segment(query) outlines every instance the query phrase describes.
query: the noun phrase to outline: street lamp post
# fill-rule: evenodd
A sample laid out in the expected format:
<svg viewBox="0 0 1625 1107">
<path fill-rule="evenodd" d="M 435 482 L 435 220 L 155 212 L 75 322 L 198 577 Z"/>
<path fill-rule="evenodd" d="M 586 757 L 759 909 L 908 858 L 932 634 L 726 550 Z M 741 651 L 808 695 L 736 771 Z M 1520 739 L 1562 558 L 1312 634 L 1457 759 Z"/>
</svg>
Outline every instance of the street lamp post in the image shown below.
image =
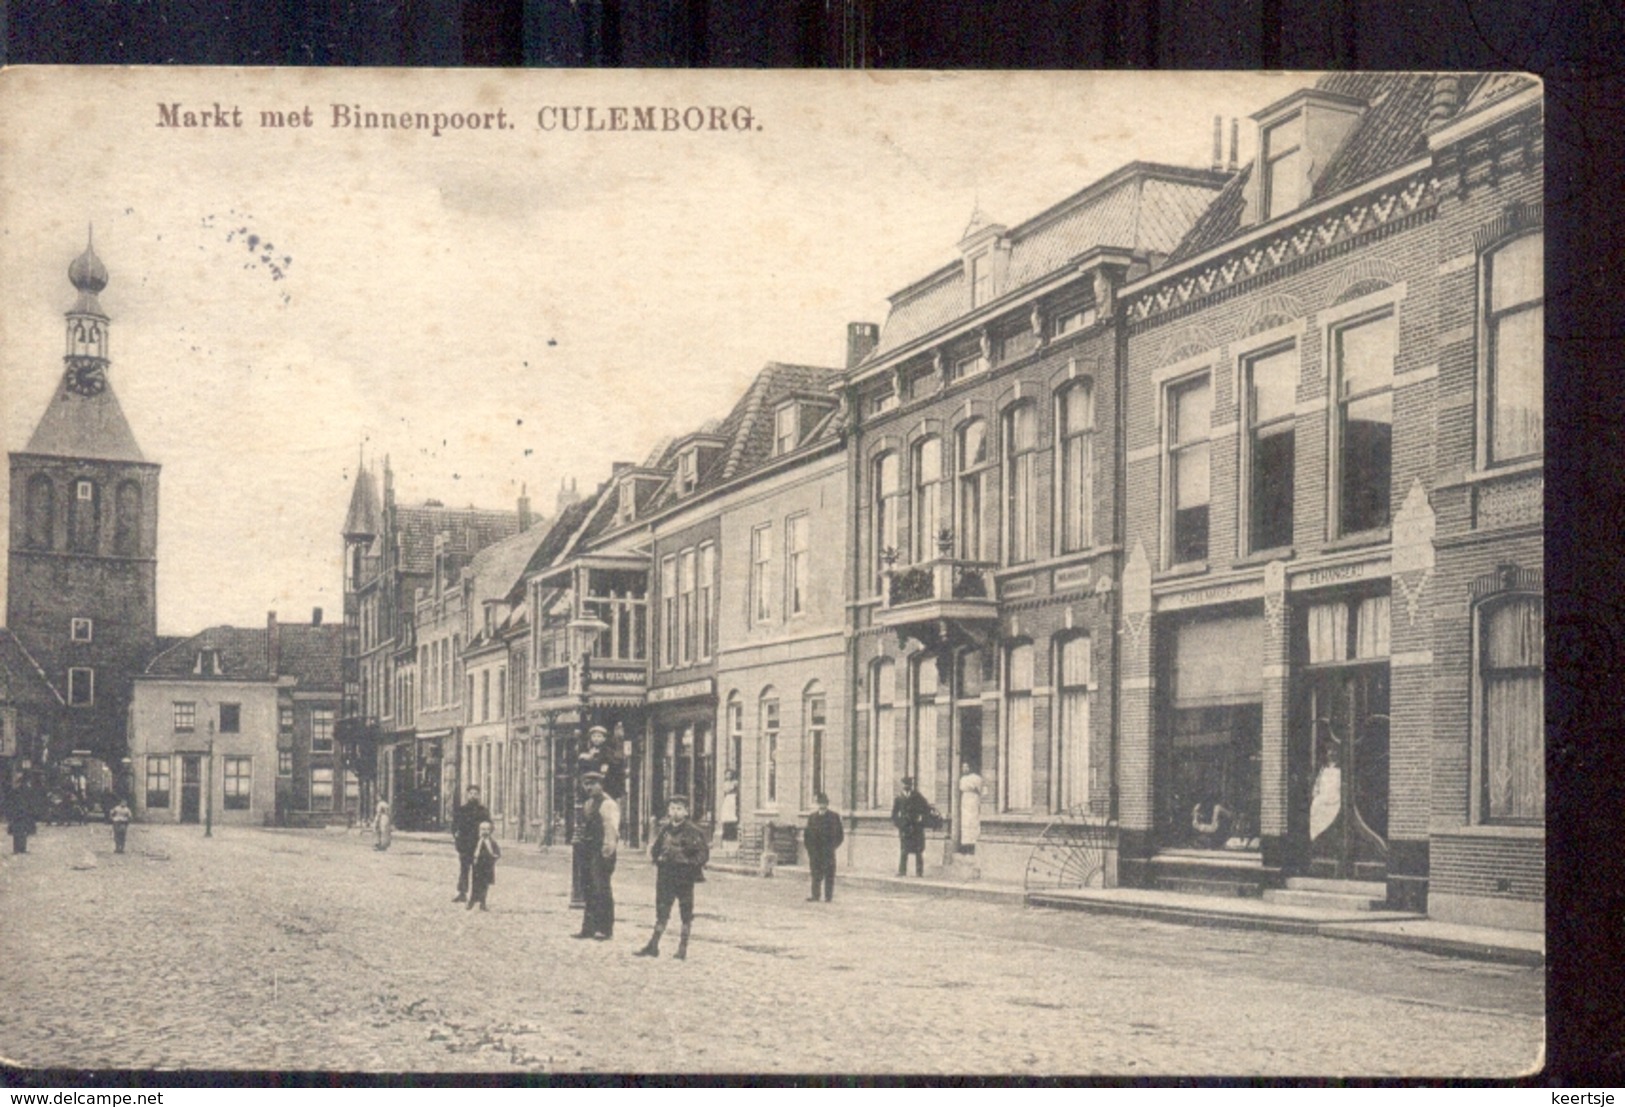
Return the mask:
<svg viewBox="0 0 1625 1107">
<path fill-rule="evenodd" d="M 208 723 L 208 733 L 207 762 L 204 785 L 205 801 L 205 837 L 212 837 L 212 797 L 214 744 L 215 726 L 212 717 Z"/>
<path fill-rule="evenodd" d="M 567 624 L 576 660 L 573 683 L 578 698 L 577 761 L 586 744 L 590 706 L 590 680 L 589 657 L 598 637 L 609 628 L 606 623 L 582 614 Z M 588 865 L 581 840 L 583 830 L 581 818 L 576 817 L 570 838 L 572 849 L 571 909 L 584 908 Z M 572 768 L 570 787 L 572 809 L 578 809 L 581 785 Z"/>
</svg>

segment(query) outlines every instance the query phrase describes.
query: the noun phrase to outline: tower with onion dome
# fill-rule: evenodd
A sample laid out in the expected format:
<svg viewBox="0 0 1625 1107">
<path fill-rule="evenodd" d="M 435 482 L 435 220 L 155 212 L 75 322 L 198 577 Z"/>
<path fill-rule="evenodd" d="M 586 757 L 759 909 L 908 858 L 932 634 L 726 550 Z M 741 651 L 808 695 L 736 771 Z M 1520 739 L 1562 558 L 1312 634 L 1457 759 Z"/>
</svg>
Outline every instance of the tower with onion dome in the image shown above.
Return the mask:
<svg viewBox="0 0 1625 1107">
<path fill-rule="evenodd" d="M 109 273 L 90 243 L 68 268 L 68 278 L 78 296 L 67 313 L 62 376 L 24 449 L 10 453 L 10 522 L 6 616 L 8 628 L 34 658 L 62 699 L 62 723 L 50 737 L 46 760 L 57 765 L 100 758 L 117 776 L 125 753 L 125 727 L 132 680 L 152 657 L 156 642 L 156 560 L 159 466 L 144 457 L 119 403 L 110 376 L 109 319 L 97 297 L 109 284 Z"/>
</svg>

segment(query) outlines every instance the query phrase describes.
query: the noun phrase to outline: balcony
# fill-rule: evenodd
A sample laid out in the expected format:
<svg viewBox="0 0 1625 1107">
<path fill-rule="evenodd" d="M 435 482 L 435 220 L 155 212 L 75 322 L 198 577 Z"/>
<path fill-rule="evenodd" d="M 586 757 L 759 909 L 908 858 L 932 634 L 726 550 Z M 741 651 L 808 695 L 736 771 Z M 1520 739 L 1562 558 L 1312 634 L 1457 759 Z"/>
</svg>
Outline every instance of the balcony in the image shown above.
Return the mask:
<svg viewBox="0 0 1625 1107">
<path fill-rule="evenodd" d="M 872 616 L 876 625 L 892 629 L 934 648 L 957 638 L 979 643 L 997 626 L 998 610 L 994 563 L 940 558 L 905 568 L 889 568 L 882 573 L 881 603 Z"/>
</svg>

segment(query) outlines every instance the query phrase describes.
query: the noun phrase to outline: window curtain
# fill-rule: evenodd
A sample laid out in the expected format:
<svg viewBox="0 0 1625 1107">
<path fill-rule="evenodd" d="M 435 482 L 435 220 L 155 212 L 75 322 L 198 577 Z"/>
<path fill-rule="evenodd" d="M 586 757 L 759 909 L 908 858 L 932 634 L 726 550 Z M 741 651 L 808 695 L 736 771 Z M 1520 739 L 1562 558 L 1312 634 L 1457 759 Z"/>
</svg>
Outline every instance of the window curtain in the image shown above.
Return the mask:
<svg viewBox="0 0 1625 1107">
<path fill-rule="evenodd" d="M 1033 715 L 1033 649 L 1030 644 L 1013 647 L 1009 654 L 1008 726 L 1006 788 L 1007 808 L 1016 811 L 1029 809 L 1032 804 L 1034 720 Z"/>
<path fill-rule="evenodd" d="M 1061 731 L 1060 768 L 1061 792 L 1058 803 L 1062 811 L 1087 804 L 1089 789 L 1089 699 L 1087 686 L 1090 676 L 1091 641 L 1087 638 L 1074 638 L 1063 643 L 1061 651 Z"/>
<path fill-rule="evenodd" d="M 1308 632 L 1309 664 L 1347 660 L 1348 633 L 1347 629 L 1348 607 L 1343 603 L 1312 606 L 1308 611 Z"/>
<path fill-rule="evenodd" d="M 1389 654 L 1390 596 L 1378 596 L 1359 601 L 1356 619 L 1356 639 L 1355 658 L 1360 659 L 1386 658 Z"/>
<path fill-rule="evenodd" d="M 1492 819 L 1541 821 L 1544 817 L 1543 641 L 1543 605 L 1537 600 L 1525 599 L 1498 606 L 1489 612 L 1484 624 L 1486 780 L 1487 816 Z"/>
</svg>

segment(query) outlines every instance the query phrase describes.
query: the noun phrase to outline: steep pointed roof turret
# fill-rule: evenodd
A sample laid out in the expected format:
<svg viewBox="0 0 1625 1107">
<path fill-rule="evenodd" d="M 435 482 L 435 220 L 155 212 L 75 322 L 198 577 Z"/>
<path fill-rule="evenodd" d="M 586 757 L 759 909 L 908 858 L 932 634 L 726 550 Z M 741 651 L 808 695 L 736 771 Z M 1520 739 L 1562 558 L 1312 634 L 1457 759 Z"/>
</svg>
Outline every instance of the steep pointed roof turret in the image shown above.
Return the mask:
<svg viewBox="0 0 1625 1107">
<path fill-rule="evenodd" d="M 343 529 L 343 536 L 346 540 L 359 541 L 369 540 L 379 535 L 381 513 L 376 485 L 370 470 L 363 463 L 358 463 L 357 473 Z"/>
</svg>

